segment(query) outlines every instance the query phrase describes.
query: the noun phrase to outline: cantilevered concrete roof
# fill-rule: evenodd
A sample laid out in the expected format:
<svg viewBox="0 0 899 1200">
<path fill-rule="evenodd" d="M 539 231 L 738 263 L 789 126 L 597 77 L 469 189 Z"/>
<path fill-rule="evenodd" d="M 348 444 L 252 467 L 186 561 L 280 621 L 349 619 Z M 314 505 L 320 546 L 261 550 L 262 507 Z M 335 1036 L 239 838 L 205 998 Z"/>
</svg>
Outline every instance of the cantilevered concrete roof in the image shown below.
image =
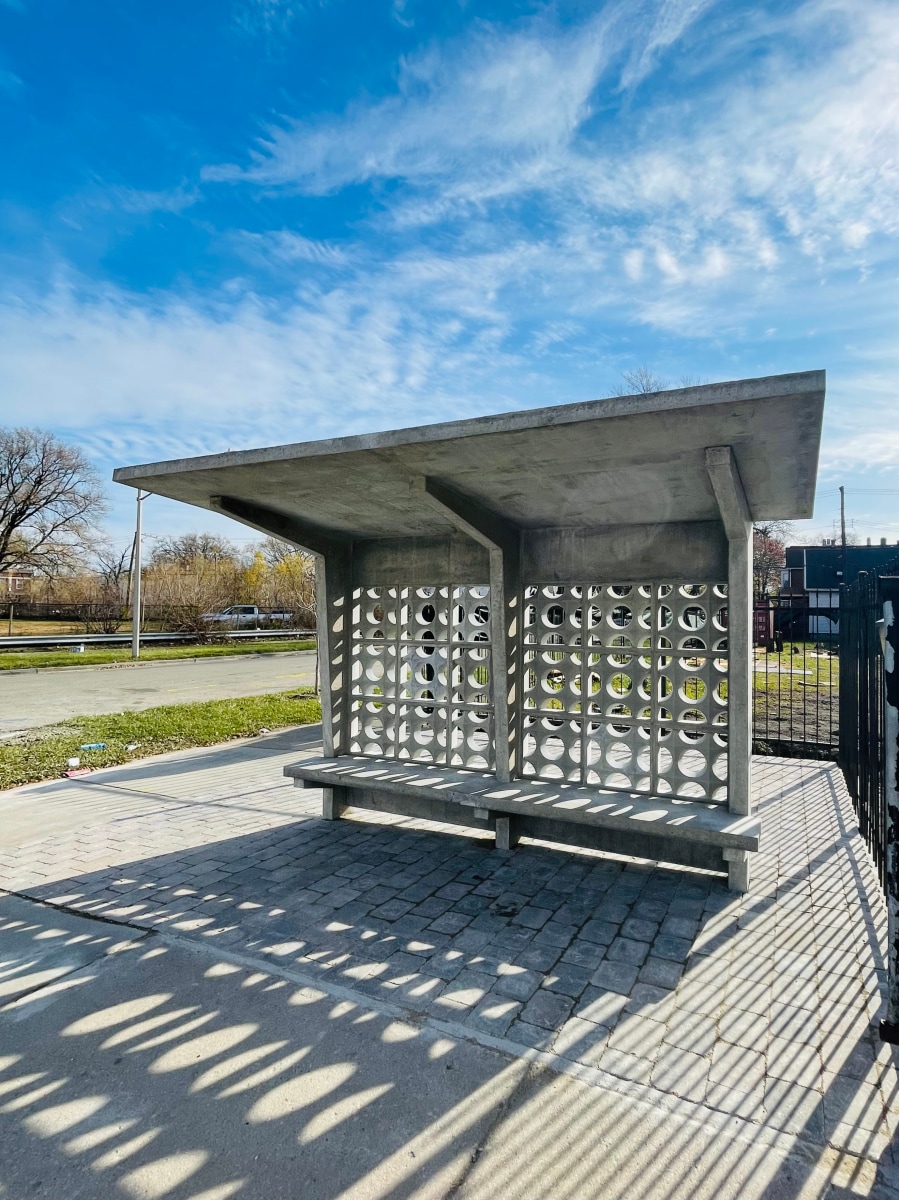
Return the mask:
<svg viewBox="0 0 899 1200">
<path fill-rule="evenodd" d="M 325 533 L 363 538 L 446 534 L 449 525 L 409 487 L 413 477 L 430 476 L 524 528 L 620 525 L 718 520 L 719 511 L 706 470 L 704 452 L 710 446 L 732 446 L 753 520 L 810 518 L 812 514 L 825 388 L 825 372 L 814 371 L 551 407 L 386 432 L 118 468 L 114 480 L 204 508 L 218 508 L 218 497 L 258 505 Z"/>
</svg>

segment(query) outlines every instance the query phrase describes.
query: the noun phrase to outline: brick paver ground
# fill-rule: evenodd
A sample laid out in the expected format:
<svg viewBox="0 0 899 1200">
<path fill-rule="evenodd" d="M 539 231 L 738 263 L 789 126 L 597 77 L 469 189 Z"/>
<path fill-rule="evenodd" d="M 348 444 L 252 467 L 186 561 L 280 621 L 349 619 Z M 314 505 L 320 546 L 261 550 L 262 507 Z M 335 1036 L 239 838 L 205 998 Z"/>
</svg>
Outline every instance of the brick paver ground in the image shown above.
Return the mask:
<svg viewBox="0 0 899 1200">
<path fill-rule="evenodd" d="M 498 1041 L 508 1052 L 539 1050 L 582 1077 L 693 1105 L 717 1121 L 722 1114 L 879 1164 L 882 1179 L 897 1179 L 894 1139 L 899 1118 L 899 1057 L 875 1034 L 883 989 L 884 907 L 839 771 L 831 764 L 775 759 L 755 760 L 755 786 L 765 834 L 748 896 L 734 896 L 717 876 L 524 841 L 513 853 L 497 852 L 485 835 L 362 812 L 336 823 L 319 820 L 320 792 L 294 790 L 279 777 L 282 765 L 318 748 L 288 749 L 282 736 L 104 771 L 93 778 L 19 790 L 16 803 L 32 795 L 36 830 L 43 810 L 73 805 L 80 817 L 77 829 L 31 840 L 0 853 L 0 888 L 86 913 L 217 945 L 239 954 L 277 961 L 321 979 Z"/>
</svg>

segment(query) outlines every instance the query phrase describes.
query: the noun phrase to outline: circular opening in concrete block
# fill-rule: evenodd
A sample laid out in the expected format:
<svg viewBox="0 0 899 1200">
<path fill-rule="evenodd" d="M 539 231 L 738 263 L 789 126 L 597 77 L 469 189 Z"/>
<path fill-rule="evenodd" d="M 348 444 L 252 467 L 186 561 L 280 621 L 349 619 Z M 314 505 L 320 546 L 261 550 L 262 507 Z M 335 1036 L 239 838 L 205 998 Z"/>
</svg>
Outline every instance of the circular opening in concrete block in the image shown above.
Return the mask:
<svg viewBox="0 0 899 1200">
<path fill-rule="evenodd" d="M 707 693 L 707 687 L 704 681 L 700 678 L 696 676 L 688 676 L 682 681 L 679 691 L 681 698 L 687 701 L 702 701 L 705 697 Z"/>
<path fill-rule="evenodd" d="M 704 774 L 707 767 L 707 761 L 704 755 L 697 749 L 688 749 L 680 754 L 678 761 L 678 768 L 683 775 L 692 780 Z"/>
<path fill-rule="evenodd" d="M 691 605 L 683 610 L 680 616 L 680 624 L 684 629 L 693 630 L 699 630 L 705 626 L 707 619 L 707 614 L 706 610 L 698 605 Z"/>
</svg>

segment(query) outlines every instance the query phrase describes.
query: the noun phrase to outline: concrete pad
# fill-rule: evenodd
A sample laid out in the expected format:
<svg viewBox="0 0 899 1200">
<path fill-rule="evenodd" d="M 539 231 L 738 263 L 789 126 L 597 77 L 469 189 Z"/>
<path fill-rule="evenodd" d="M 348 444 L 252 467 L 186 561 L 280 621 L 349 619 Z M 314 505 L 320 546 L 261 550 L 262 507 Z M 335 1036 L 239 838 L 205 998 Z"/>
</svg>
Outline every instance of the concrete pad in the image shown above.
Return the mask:
<svg viewBox="0 0 899 1200">
<path fill-rule="evenodd" d="M 41 906 L 14 896 L 0 894 L 0 1005 L 7 1006 L 20 998 L 61 981 L 71 974 L 131 947 L 146 934 L 109 923 L 87 919 L 65 912 Z"/>
<path fill-rule="evenodd" d="M 81 987 L 55 994 L 48 1003 L 0 1012 L 0 1195 L 9 1200 L 47 1196 L 59 1200 L 147 1199 L 164 1197 L 223 1200 L 227 1197 L 371 1200 L 387 1196 L 444 1197 L 451 1191 L 527 1069 L 526 1064 L 440 1034 L 377 1009 L 334 998 L 320 990 L 152 938 L 135 951 L 112 958 Z M 34 920 L 55 923 L 57 914 L 42 909 Z"/>
</svg>

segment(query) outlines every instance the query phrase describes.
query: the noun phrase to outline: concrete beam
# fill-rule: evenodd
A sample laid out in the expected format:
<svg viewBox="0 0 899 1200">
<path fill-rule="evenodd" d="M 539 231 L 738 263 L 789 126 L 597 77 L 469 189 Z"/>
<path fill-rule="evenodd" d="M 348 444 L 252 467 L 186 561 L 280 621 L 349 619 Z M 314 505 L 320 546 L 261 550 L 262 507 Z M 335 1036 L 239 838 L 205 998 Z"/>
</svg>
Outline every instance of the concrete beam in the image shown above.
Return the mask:
<svg viewBox="0 0 899 1200">
<path fill-rule="evenodd" d="M 708 473 L 728 539 L 744 537 L 746 526 L 752 519 L 745 491 L 733 451 L 731 446 L 712 446 L 705 449 L 705 460 Z"/>
<path fill-rule="evenodd" d="M 349 539 L 339 537 L 333 533 L 256 503 L 230 496 L 212 496 L 209 500 L 210 508 L 268 535 L 276 536 L 318 555 L 326 555 L 336 550 L 344 551 L 349 545 Z"/>
<path fill-rule="evenodd" d="M 456 528 L 488 549 L 497 549 L 509 554 L 517 552 L 519 544 L 519 529 L 505 518 L 466 495 L 432 477 L 421 476 L 413 479 L 411 485 L 413 492 L 421 495 L 422 499 L 434 509 L 446 517 Z"/>
<path fill-rule="evenodd" d="M 751 811 L 750 775 L 752 739 L 752 525 L 750 509 L 732 448 L 726 445 L 706 448 L 704 459 L 728 540 L 728 805 L 731 812 L 748 815 Z"/>
</svg>

